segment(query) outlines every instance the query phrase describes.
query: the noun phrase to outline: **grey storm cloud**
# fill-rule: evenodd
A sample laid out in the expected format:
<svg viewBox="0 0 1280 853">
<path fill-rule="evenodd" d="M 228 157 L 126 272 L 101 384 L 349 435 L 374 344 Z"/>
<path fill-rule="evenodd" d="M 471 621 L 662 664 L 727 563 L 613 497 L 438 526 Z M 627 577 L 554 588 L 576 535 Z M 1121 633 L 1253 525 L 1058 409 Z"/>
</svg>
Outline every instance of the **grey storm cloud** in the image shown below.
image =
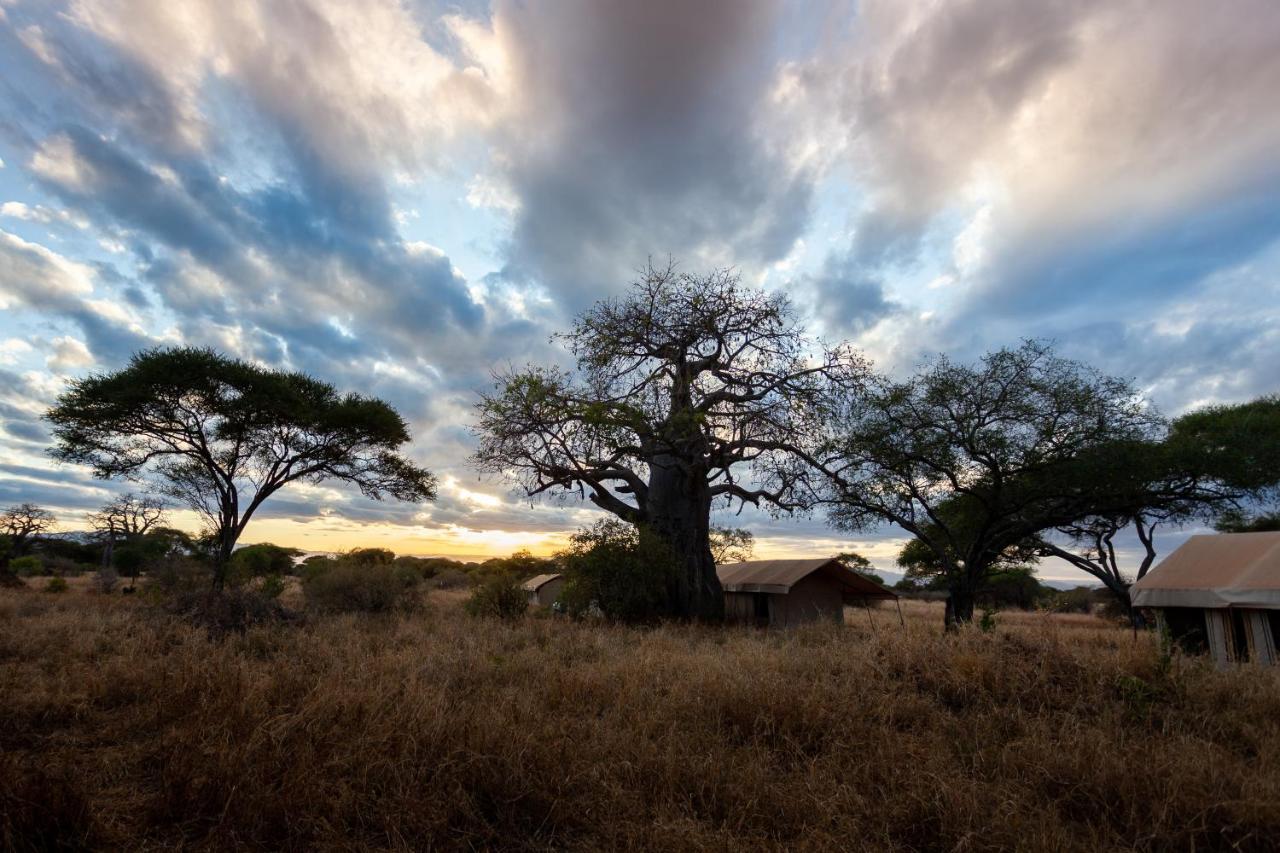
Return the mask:
<svg viewBox="0 0 1280 853">
<path fill-rule="evenodd" d="M 818 303 L 824 326 L 828 329 L 846 334 L 855 334 L 873 326 L 881 320 L 900 311 L 901 307 L 887 297 L 883 282 L 858 262 L 851 251 L 829 254 L 818 271 L 803 276 L 791 285 L 794 291 L 812 296 Z"/>
<path fill-rule="evenodd" d="M 519 200 L 505 274 L 517 280 L 538 280 L 573 307 L 624 285 L 647 257 L 672 255 L 690 265 L 729 260 L 749 268 L 785 257 L 808 220 L 814 175 L 792 165 L 764 119 L 766 100 L 778 59 L 774 47 L 782 6 L 771 1 L 688 3 L 667 0 L 651 3 L 600 4 L 579 2 L 540 6 L 500 2 L 494 15 L 511 34 L 520 107 L 508 127 L 496 133 L 497 161 Z"/>
</svg>

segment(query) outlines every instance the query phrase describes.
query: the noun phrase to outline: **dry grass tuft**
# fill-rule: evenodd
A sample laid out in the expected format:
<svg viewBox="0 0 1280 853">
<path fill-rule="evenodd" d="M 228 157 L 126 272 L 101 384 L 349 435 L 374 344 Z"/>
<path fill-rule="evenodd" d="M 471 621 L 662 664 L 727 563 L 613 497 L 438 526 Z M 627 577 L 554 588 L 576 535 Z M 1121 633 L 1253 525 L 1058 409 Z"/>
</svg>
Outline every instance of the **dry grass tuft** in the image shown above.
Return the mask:
<svg viewBox="0 0 1280 853">
<path fill-rule="evenodd" d="M 1280 835 L 1280 680 L 1255 668 L 1220 674 L 1193 660 L 1162 661 L 1150 641 L 1086 617 L 1000 616 L 996 632 L 943 638 L 936 608 L 912 606 L 902 631 L 893 612 L 851 613 L 848 626 L 816 626 L 788 633 L 673 627 L 644 630 L 530 617 L 513 624 L 464 617 L 459 592 L 434 592 L 421 610 L 407 615 L 312 615 L 301 625 L 262 625 L 222 640 L 133 599 L 74 591 L 56 598 L 28 590 L 0 593 L 0 844 L 20 850 L 61 846 L 230 848 L 793 849 L 935 850 L 1275 849 Z"/>
</svg>

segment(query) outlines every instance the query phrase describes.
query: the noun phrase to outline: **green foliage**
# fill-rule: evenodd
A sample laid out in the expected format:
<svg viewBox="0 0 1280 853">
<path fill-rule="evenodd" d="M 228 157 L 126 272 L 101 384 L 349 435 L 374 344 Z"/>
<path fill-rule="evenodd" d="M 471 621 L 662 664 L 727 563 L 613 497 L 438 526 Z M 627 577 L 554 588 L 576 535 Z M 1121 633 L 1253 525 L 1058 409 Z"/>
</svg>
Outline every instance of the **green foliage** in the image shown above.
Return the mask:
<svg viewBox="0 0 1280 853">
<path fill-rule="evenodd" d="M 148 588 L 154 596 L 165 597 L 181 594 L 209 591 L 212 578 L 212 571 L 208 563 L 190 557 L 175 556 L 166 558 L 148 569 Z"/>
<path fill-rule="evenodd" d="M 981 617 L 979 623 L 979 629 L 985 633 L 993 632 L 996 626 L 995 609 L 991 607 L 984 607 L 981 611 Z"/>
<path fill-rule="evenodd" d="M 1240 510 L 1233 510 L 1222 514 L 1215 522 L 1214 526 L 1217 531 L 1225 533 L 1264 532 L 1280 531 L 1280 512 L 1268 512 L 1256 514 L 1251 516 Z"/>
<path fill-rule="evenodd" d="M 449 567 L 443 569 L 431 577 L 430 584 L 432 588 L 443 590 L 464 589 L 473 585 L 475 581 L 473 575 L 461 569 Z"/>
<path fill-rule="evenodd" d="M 299 549 L 278 546 L 268 542 L 242 547 L 234 552 L 229 565 L 228 580 L 234 585 L 242 585 L 252 579 L 286 575 L 295 573 L 295 560 L 303 554 Z"/>
<path fill-rule="evenodd" d="M 326 571 L 336 563 L 335 558 L 327 555 L 313 555 L 306 558 L 295 567 L 297 573 L 304 583 L 310 578 Z"/>
<path fill-rule="evenodd" d="M 607 618 L 625 622 L 647 622 L 673 614 L 664 611 L 668 588 L 677 570 L 673 556 L 656 538 L 642 536 L 634 526 L 606 518 L 590 528 L 581 530 L 572 536 L 570 547 L 558 556 L 567 581 L 559 599 L 569 614 L 581 618 L 596 609 Z"/>
<path fill-rule="evenodd" d="M 887 585 L 886 579 L 875 572 L 872 564 L 869 559 L 855 552 L 843 552 L 836 555 L 835 560 L 850 570 L 859 575 L 882 585 Z"/>
<path fill-rule="evenodd" d="M 346 558 L 358 564 L 365 565 L 384 565 L 392 563 L 396 559 L 396 555 L 391 550 L 380 548 L 356 548 L 346 553 Z"/>
<path fill-rule="evenodd" d="M 33 577 L 45 575 L 47 572 L 44 563 L 40 557 L 33 555 L 28 555 L 15 558 L 10 561 L 10 569 L 13 573 L 23 577 Z"/>
<path fill-rule="evenodd" d="M 513 575 L 505 573 L 493 573 L 474 588 L 469 598 L 464 604 L 465 612 L 474 617 L 483 617 L 496 618 L 510 621 L 521 618 L 528 609 L 528 597 L 519 580 Z"/>
<path fill-rule="evenodd" d="M 1050 606 L 1055 612 L 1064 613 L 1090 613 L 1094 605 L 1096 596 L 1094 588 L 1079 586 L 1069 590 L 1059 590 L 1051 597 Z"/>
<path fill-rule="evenodd" d="M 309 568 L 303 579 L 302 587 L 309 608 L 322 612 L 349 612 L 386 613 L 413 609 L 417 605 L 416 587 L 422 578 L 414 572 L 395 567 L 389 562 L 364 563 L 348 556 Z"/>
<path fill-rule="evenodd" d="M 1026 566 L 1014 566 L 990 573 L 978 591 L 978 600 L 987 606 L 999 609 L 1010 608 L 1029 610 L 1037 608 L 1041 603 L 1052 599 L 1054 591 L 1040 583 L 1034 575 L 1034 569 Z"/>
<path fill-rule="evenodd" d="M 526 549 L 521 549 L 504 558 L 491 558 L 472 568 L 471 573 L 477 581 L 482 582 L 494 575 L 509 575 L 522 581 L 540 574 L 558 571 L 554 559 L 536 557 Z"/>
<path fill-rule="evenodd" d="M 48 582 L 45 588 L 45 592 L 56 594 L 65 593 L 69 587 L 67 581 L 61 577 L 53 577 Z"/>
<path fill-rule="evenodd" d="M 258 592 L 265 597 L 272 599 L 277 599 L 283 592 L 285 588 L 285 582 L 283 577 L 278 574 L 270 574 L 263 577 L 262 582 L 258 588 Z"/>
</svg>

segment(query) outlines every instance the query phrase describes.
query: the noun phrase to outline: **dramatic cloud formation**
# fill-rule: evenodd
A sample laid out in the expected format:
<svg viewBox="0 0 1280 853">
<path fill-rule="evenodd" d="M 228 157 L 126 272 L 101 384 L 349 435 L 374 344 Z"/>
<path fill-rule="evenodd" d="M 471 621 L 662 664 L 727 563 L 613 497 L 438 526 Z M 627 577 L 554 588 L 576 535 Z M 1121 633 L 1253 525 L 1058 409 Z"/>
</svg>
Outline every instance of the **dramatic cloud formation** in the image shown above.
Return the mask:
<svg viewBox="0 0 1280 853">
<path fill-rule="evenodd" d="M 1075 0 L 1071 2 L 866 0 L 813 5 L 783 0 L 457 5 L 391 0 L 171 0 L 2 0 L 0 21 L 0 502 L 31 499 L 57 507 L 70 525 L 117 489 L 46 461 L 47 430 L 38 417 L 69 377 L 118 366 L 140 347 L 200 343 L 388 398 L 413 422 L 416 457 L 442 476 L 441 501 L 424 507 L 370 503 L 341 488 L 295 489 L 270 506 L 259 535 L 318 549 L 374 540 L 404 550 L 479 554 L 542 546 L 594 516 L 580 505 L 527 505 L 469 469 L 471 406 L 495 367 L 565 358 L 547 337 L 593 299 L 619 291 L 647 258 L 673 256 L 690 269 L 733 263 L 752 284 L 787 291 L 817 333 L 853 339 L 888 369 L 902 369 L 930 349 L 966 356 L 1031 335 L 1057 338 L 1065 352 L 1134 378 L 1167 411 L 1274 391 L 1280 355 L 1280 125 L 1273 86 L 1280 77 L 1280 14 L 1270 0 L 1241 0 L 1227 13 L 1190 0 Z M 854 544 L 885 560 L 895 533 L 843 546 L 818 518 L 798 522 L 743 515 L 769 551 L 817 552 Z"/>
</svg>

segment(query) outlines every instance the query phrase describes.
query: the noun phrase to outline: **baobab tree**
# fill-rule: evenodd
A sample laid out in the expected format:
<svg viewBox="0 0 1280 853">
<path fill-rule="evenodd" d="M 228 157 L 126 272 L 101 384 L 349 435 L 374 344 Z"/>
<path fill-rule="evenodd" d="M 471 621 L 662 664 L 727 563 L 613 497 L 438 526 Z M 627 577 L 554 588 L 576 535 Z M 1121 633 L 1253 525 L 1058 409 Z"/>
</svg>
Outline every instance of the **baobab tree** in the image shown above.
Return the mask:
<svg viewBox="0 0 1280 853">
<path fill-rule="evenodd" d="M 23 503 L 0 511 L 0 586 L 20 585 L 21 581 L 14 576 L 10 570 L 10 562 L 12 558 L 24 556 L 34 539 L 51 529 L 56 523 L 56 517 L 50 512 L 32 503 Z"/>
<path fill-rule="evenodd" d="M 576 360 L 575 372 L 540 365 L 502 373 L 478 405 L 476 464 L 483 470 L 515 478 L 528 496 L 574 489 L 598 506 L 637 527 L 641 536 L 671 553 L 675 566 L 667 591 L 666 616 L 710 620 L 723 618 L 723 598 L 710 545 L 710 514 L 714 504 L 748 503 L 784 512 L 808 508 L 814 493 L 812 454 L 833 404 L 833 390 L 855 386 L 867 371 L 863 360 L 846 348 L 816 349 L 795 324 L 787 298 L 743 286 L 735 273 L 723 269 L 703 276 L 681 273 L 670 267 L 647 269 L 624 297 L 601 301 L 578 318 L 571 332 L 558 336 Z"/>
<path fill-rule="evenodd" d="M 120 543 L 136 542 L 143 537 L 153 528 L 165 522 L 165 504 L 158 498 L 127 493 L 114 499 L 95 513 L 89 514 L 86 519 L 90 527 L 103 542 L 102 570 L 107 572 L 112 566 L 116 545 Z M 131 587 L 136 578 L 136 569 L 131 576 Z"/>
<path fill-rule="evenodd" d="M 339 394 L 332 386 L 301 373 L 274 370 L 232 359 L 208 349 L 172 348 L 137 353 L 123 370 L 76 379 L 48 413 L 56 443 L 50 454 L 59 460 L 91 465 L 95 476 L 156 480 L 160 491 L 201 514 L 213 536 L 214 587 L 221 590 L 232 550 L 257 508 L 288 483 L 339 480 L 355 484 L 365 496 L 377 499 L 387 494 L 405 501 L 429 500 L 435 497 L 435 477 L 395 452 L 410 439 L 404 419 L 386 402 L 357 394 Z"/>
</svg>

